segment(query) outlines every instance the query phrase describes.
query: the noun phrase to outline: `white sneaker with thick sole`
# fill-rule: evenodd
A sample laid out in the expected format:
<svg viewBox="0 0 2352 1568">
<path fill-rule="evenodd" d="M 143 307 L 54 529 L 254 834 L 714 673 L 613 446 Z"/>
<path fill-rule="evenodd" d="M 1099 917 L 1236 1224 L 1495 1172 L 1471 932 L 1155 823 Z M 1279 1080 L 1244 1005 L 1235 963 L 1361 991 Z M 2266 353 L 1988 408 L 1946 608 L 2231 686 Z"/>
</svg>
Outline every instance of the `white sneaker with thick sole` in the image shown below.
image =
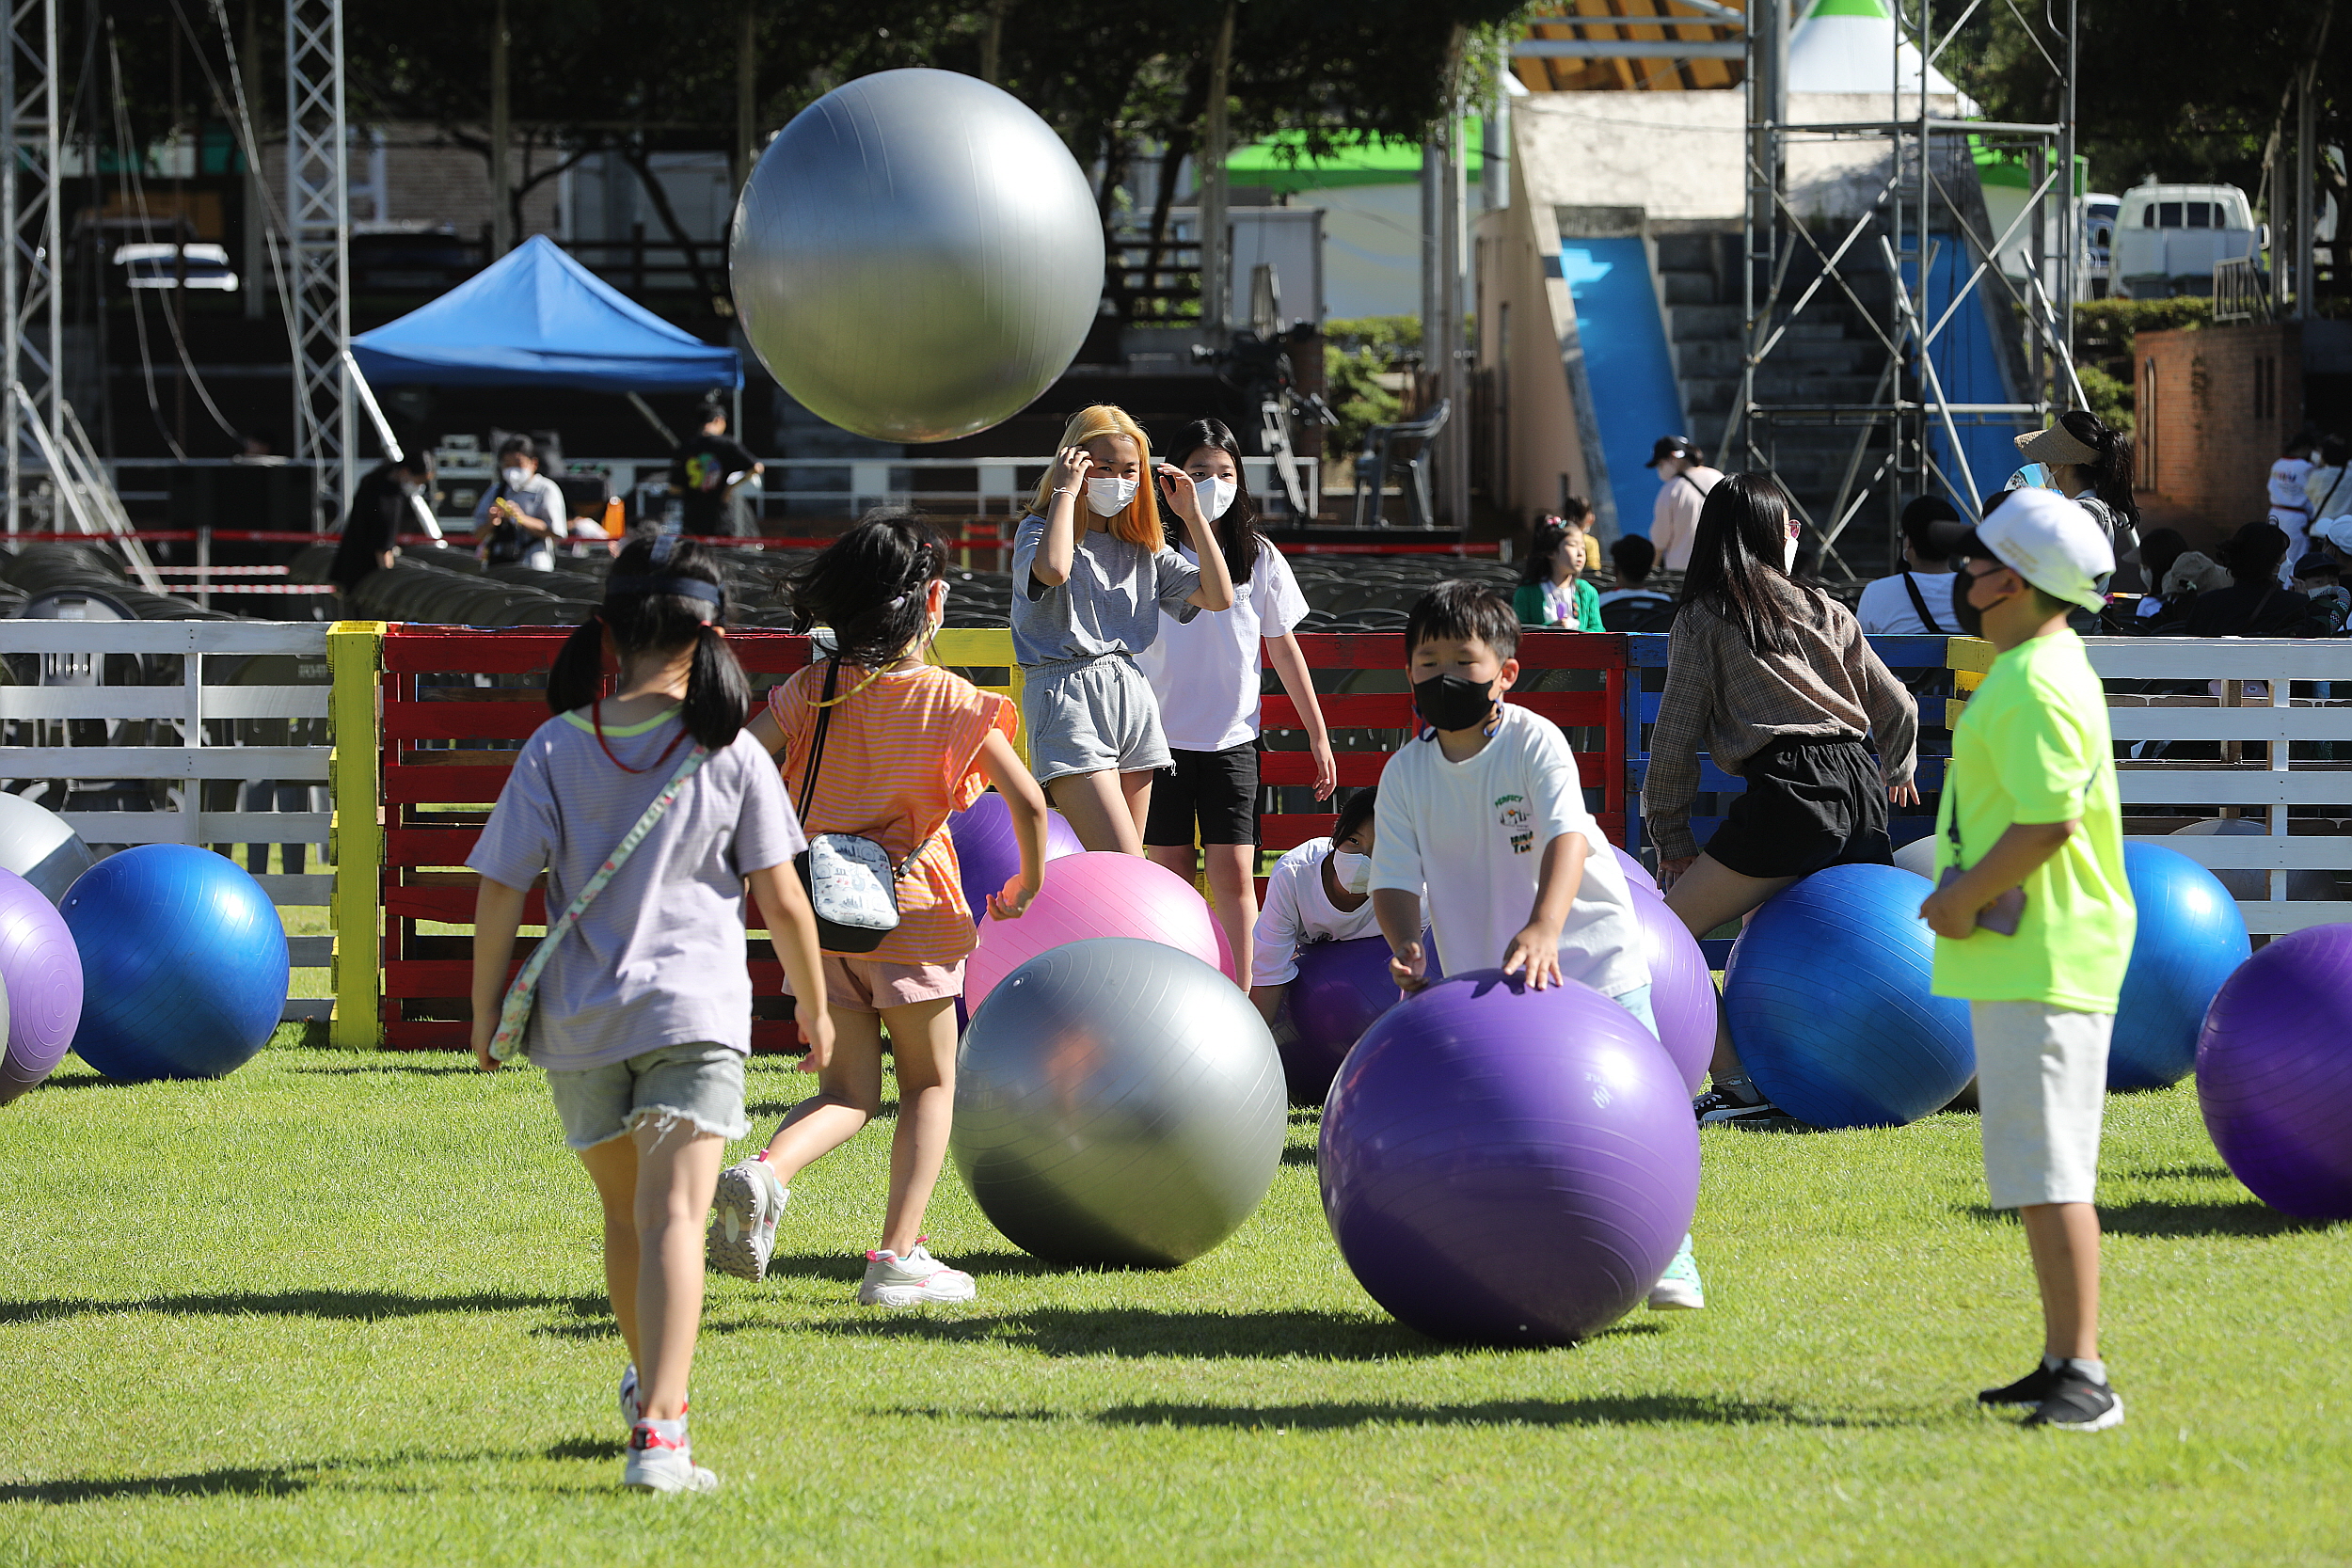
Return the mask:
<svg viewBox="0 0 2352 1568">
<path fill-rule="evenodd" d="M 1703 1284 L 1695 1263 L 1690 1235 L 1686 1234 L 1668 1267 L 1649 1291 L 1645 1305 L 1653 1310 L 1702 1310 L 1705 1305 Z"/>
<path fill-rule="evenodd" d="M 704 1493 L 716 1490 L 721 1482 L 714 1472 L 692 1463 L 690 1440 L 670 1441 L 657 1433 L 651 1422 L 641 1420 L 633 1427 L 625 1465 L 624 1485 L 630 1490 L 663 1493 Z"/>
<path fill-rule="evenodd" d="M 977 1289 L 972 1275 L 951 1268 L 931 1257 L 921 1242 L 903 1258 L 884 1249 L 867 1253 L 868 1265 L 859 1292 L 860 1305 L 902 1307 L 937 1303 L 960 1303 L 974 1300 Z"/>
<path fill-rule="evenodd" d="M 720 1174 L 713 1199 L 714 1212 L 707 1237 L 706 1256 L 708 1266 L 727 1275 L 755 1282 L 762 1280 L 771 1256 L 779 1218 L 789 1198 L 789 1193 L 765 1161 L 755 1158 L 739 1162 Z"/>
</svg>

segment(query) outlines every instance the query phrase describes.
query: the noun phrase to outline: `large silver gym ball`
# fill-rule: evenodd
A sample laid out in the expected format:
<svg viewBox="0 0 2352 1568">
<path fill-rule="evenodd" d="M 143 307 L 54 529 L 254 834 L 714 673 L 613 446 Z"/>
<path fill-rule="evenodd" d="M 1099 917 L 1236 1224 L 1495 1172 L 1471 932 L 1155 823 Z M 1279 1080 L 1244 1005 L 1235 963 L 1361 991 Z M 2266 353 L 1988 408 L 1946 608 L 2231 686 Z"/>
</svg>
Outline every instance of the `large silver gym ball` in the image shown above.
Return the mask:
<svg viewBox="0 0 2352 1568">
<path fill-rule="evenodd" d="M 1288 1117 L 1283 1072 L 1269 1031 L 1244 993 L 1211 965 L 1162 942 L 1102 937 L 1056 947 L 1022 965 L 993 990 L 970 1022 L 960 1048 L 951 1147 L 959 1169 L 986 1216 L 1017 1246 L 1051 1262 L 1174 1267 L 1207 1251 L 1237 1228 L 1264 1198 L 1279 1162 Z"/>
<path fill-rule="evenodd" d="M 1068 367 L 1094 321 L 1104 284 L 1104 248 L 1100 218 L 1087 176 L 1052 128 L 1018 100 L 975 76 L 912 68 L 866 75 L 830 92 L 794 118 L 759 157 L 735 214 L 729 245 L 733 296 L 746 337 L 779 384 L 803 405 L 844 430 L 892 442 L 945 441 L 988 429 L 1025 408 Z"/>
</svg>

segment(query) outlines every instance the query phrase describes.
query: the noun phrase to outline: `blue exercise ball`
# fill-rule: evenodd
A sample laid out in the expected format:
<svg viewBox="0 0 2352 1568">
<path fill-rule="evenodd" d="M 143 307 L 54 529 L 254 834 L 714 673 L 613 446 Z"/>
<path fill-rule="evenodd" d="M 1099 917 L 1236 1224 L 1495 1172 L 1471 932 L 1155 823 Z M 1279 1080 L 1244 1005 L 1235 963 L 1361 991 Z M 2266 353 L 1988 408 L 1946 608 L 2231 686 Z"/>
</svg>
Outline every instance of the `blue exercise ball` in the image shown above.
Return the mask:
<svg viewBox="0 0 2352 1568">
<path fill-rule="evenodd" d="M 1724 1002 L 1735 1047 L 1757 1087 L 1798 1120 L 1827 1129 L 1903 1125 L 1945 1107 L 1974 1076 L 1975 1059 L 1967 1004 L 1931 993 L 1934 935 L 1916 913 L 1931 886 L 1926 879 L 1886 864 L 1833 865 L 1804 879 L 1760 906 L 1735 944 L 1726 963 Z"/>
<path fill-rule="evenodd" d="M 2194 1068 L 2200 1033 L 2208 1009 L 2226 980 L 2251 954 L 2247 924 L 2228 890 L 2209 869 L 2175 850 L 2149 843 L 2128 841 L 2123 845 L 2125 875 L 2137 911 L 2137 931 L 2112 1031 L 2107 1077 L 2109 1089 L 2162 1088 L 2179 1081 Z"/>
<path fill-rule="evenodd" d="M 220 854 L 191 846 L 151 845 L 126 849 L 99 863 L 75 881 L 59 908 L 80 951 L 86 996 L 72 1047 L 94 1069 L 120 1082 L 221 1077 L 248 1060 L 265 1044 L 282 1013 L 290 980 L 289 951 L 282 925 L 272 901 L 251 876 Z"/>
</svg>

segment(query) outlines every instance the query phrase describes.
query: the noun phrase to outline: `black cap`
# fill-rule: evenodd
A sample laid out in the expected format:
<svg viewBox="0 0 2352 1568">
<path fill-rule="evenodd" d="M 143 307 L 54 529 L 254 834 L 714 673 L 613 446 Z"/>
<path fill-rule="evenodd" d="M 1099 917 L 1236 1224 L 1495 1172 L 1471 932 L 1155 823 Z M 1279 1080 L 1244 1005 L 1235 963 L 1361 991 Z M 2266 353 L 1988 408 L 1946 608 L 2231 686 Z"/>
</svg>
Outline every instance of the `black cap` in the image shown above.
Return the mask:
<svg viewBox="0 0 2352 1568">
<path fill-rule="evenodd" d="M 1658 438 L 1654 443 L 1652 456 L 1643 467 L 1654 468 L 1660 462 L 1671 457 L 1683 457 L 1691 454 L 1692 448 L 1688 437 L 1680 436 L 1665 436 Z"/>
<path fill-rule="evenodd" d="M 2295 564 L 2294 575 L 2297 577 L 2312 577 L 2324 573 L 2340 574 L 2341 568 L 2331 557 L 2322 551 L 2312 551 L 2301 558 Z"/>
<path fill-rule="evenodd" d="M 1982 559 L 1991 555 L 1976 538 L 1976 529 L 1954 516 L 1953 518 L 1933 520 L 1925 526 L 1926 541 L 1933 559 L 1949 560 L 1959 555 L 1969 555 L 1971 543 L 1977 546 L 1973 558 Z"/>
</svg>

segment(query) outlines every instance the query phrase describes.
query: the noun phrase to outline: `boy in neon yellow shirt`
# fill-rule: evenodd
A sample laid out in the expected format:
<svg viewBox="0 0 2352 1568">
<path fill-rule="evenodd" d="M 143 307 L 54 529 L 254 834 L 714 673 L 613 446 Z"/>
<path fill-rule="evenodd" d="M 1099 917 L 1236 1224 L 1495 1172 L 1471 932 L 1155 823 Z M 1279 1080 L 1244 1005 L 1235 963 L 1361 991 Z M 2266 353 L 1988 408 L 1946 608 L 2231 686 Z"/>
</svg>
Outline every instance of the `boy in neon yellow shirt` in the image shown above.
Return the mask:
<svg viewBox="0 0 2352 1568">
<path fill-rule="evenodd" d="M 2075 607 L 2098 609 L 2115 562 L 2103 530 L 2076 504 L 2044 489 L 2018 490 L 1958 545 L 1954 611 L 1963 630 L 1992 641 L 1999 655 L 1957 724 L 1938 823 L 1938 885 L 1920 911 L 1937 935 L 1932 990 L 1969 1001 L 1978 1061 L 1985 1165 L 1992 1206 L 2021 1212 L 2042 1302 L 2046 1344 L 2041 1366 L 2017 1383 L 1979 1395 L 1983 1403 L 2032 1405 L 2027 1424 L 2089 1433 L 2121 1424 L 2124 1412 L 2097 1352 L 2100 1227 L 2093 1202 L 2109 1035 L 2137 924 L 2123 866 L 2119 801 L 2104 689 L 2066 616 Z"/>
</svg>

